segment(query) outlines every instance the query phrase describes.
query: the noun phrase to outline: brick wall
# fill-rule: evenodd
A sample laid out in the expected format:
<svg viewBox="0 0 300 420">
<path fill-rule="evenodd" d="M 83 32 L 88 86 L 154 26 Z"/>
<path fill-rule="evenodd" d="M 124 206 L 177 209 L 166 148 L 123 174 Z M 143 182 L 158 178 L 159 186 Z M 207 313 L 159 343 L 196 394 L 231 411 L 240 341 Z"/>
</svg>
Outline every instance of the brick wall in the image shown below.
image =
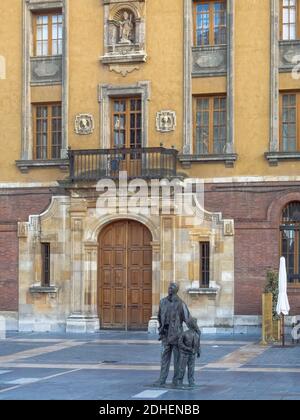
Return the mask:
<svg viewBox="0 0 300 420">
<path fill-rule="evenodd" d="M 205 208 L 211 211 L 221 211 L 224 218 L 233 218 L 235 222 L 235 315 L 254 315 L 261 314 L 261 294 L 265 284 L 268 269 L 278 270 L 280 253 L 280 234 L 279 229 L 281 210 L 289 202 L 295 200 L 300 201 L 300 187 L 299 183 L 284 184 L 280 183 L 267 183 L 263 184 L 234 184 L 206 185 Z M 300 289 L 289 288 L 289 296 L 292 314 L 300 314 Z"/>
<path fill-rule="evenodd" d="M 0 193 L 0 311 L 18 311 L 18 248 L 17 225 L 18 221 L 27 221 L 30 214 L 39 214 L 49 205 L 52 195 L 49 190 L 35 189 L 24 189 L 22 190 L 1 190 Z"/>
<path fill-rule="evenodd" d="M 300 200 L 300 184 L 287 184 L 274 183 L 270 184 L 211 184 L 206 186 L 205 203 L 205 209 L 212 211 L 221 211 L 224 218 L 233 218 L 235 222 L 235 315 L 256 315 L 261 313 L 261 293 L 264 287 L 266 279 L 266 273 L 268 269 L 278 269 L 279 261 L 279 227 L 281 210 L 289 201 Z M 25 189 L 27 190 L 0 191 L 0 310 L 18 311 L 18 250 L 17 221 L 27 221 L 30 214 L 39 214 L 47 208 L 51 199 L 51 192 L 46 189 Z M 290 289 L 289 292 L 292 314 L 300 314 L 300 289 Z"/>
</svg>

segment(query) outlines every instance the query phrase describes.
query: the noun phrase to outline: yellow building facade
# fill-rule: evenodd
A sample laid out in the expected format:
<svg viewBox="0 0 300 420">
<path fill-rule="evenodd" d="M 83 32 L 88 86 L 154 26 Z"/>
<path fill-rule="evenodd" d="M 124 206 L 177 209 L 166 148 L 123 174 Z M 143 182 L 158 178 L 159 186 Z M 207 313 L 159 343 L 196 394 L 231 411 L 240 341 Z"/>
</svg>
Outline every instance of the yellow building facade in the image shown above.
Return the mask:
<svg viewBox="0 0 300 420">
<path fill-rule="evenodd" d="M 246 331 L 260 324 L 261 298 L 267 271 L 278 267 L 280 254 L 287 259 L 292 314 L 300 311 L 300 253 L 299 249 L 300 197 L 300 82 L 298 64 L 300 60 L 300 6 L 298 0 L 164 0 L 2 0 L 0 19 L 0 219 L 0 291 L 0 311 L 11 329 L 38 330 L 95 331 L 101 328 L 140 329 L 156 330 L 159 300 L 165 295 L 170 280 L 179 282 L 181 295 L 202 327 L 214 332 L 218 329 Z M 155 190 L 154 199 L 158 199 L 158 212 L 140 213 L 118 203 L 114 214 L 105 214 L 97 209 L 99 195 L 98 181 L 113 181 L 120 187 L 119 175 L 126 171 L 129 180 L 143 180 L 150 186 L 152 181 L 179 179 L 192 187 L 195 211 L 192 216 L 176 212 L 176 200 L 172 193 L 169 212 L 163 210 L 164 189 Z M 195 189 L 197 182 L 203 187 L 203 202 L 196 200 Z"/>
</svg>

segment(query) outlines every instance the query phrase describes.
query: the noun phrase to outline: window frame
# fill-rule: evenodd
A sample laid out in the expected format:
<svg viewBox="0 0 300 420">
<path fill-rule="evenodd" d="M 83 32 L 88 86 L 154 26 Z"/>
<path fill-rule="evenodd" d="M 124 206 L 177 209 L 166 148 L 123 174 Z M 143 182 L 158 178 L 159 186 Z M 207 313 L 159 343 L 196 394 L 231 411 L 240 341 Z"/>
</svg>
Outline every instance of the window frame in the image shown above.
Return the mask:
<svg viewBox="0 0 300 420">
<path fill-rule="evenodd" d="M 279 148 L 280 152 L 285 153 L 287 152 L 296 153 L 300 151 L 300 91 L 280 91 L 279 98 Z M 296 149 L 293 151 L 287 151 L 283 149 L 283 96 L 285 95 L 295 95 L 296 97 Z"/>
<path fill-rule="evenodd" d="M 215 42 L 214 31 L 215 27 L 214 22 L 214 4 L 217 3 L 224 3 L 225 7 L 226 25 L 225 23 L 226 32 L 226 34 L 228 29 L 227 24 L 227 0 L 194 0 L 193 3 L 193 23 L 194 27 L 193 34 L 193 42 L 195 47 L 201 47 L 218 46 L 227 45 L 227 38 L 225 43 L 223 44 L 216 44 Z M 205 4 L 208 3 L 209 5 L 209 43 L 207 44 L 199 45 L 197 42 L 197 6 L 200 4 Z"/>
<path fill-rule="evenodd" d="M 290 39 L 292 38 L 287 39 L 283 39 L 283 12 L 284 8 L 283 3 L 284 0 L 280 0 L 280 17 L 279 36 L 280 40 L 284 42 L 295 41 L 300 39 L 300 9 L 299 0 L 296 0 L 296 4 L 295 29 L 295 35 L 296 35 L 295 39 Z"/>
<path fill-rule="evenodd" d="M 58 10 L 45 11 L 45 12 L 39 11 L 33 12 L 33 57 L 59 57 L 63 55 L 64 30 L 63 22 L 64 16 L 62 10 L 56 9 Z M 38 28 L 37 19 L 42 16 L 48 16 L 48 37 L 47 41 L 48 45 L 48 55 L 37 55 L 37 26 Z M 62 44 L 62 50 L 60 54 L 53 54 L 53 16 L 61 16 L 62 18 L 61 29 L 62 27 L 62 36 L 61 40 Z M 57 41 L 61 39 L 57 38 Z"/>
<path fill-rule="evenodd" d="M 60 119 L 62 125 L 62 102 L 51 102 L 49 103 L 33 103 L 32 106 L 33 135 L 33 159 L 37 161 L 50 160 L 60 159 L 60 157 L 52 157 L 52 152 L 54 147 L 52 139 L 53 129 L 52 131 L 53 111 L 53 107 L 60 106 L 61 110 Z M 37 107 L 47 107 L 47 158 L 37 158 Z M 60 150 L 62 150 L 63 144 L 62 138 L 63 136 L 63 128 L 61 124 L 61 146 Z"/>
<path fill-rule="evenodd" d="M 227 134 L 227 95 L 223 93 L 208 95 L 195 95 L 193 102 L 193 142 L 194 154 L 199 155 L 199 153 L 196 153 L 197 147 L 197 101 L 200 99 L 209 99 L 209 122 L 208 124 L 209 130 L 208 153 L 201 153 L 200 155 L 206 156 L 213 155 L 226 155 L 226 150 L 221 153 L 215 153 L 214 148 L 215 144 L 214 139 L 214 99 L 225 99 L 225 110 L 226 114 L 225 123 L 226 134 L 225 143 L 225 149 L 228 141 Z"/>
<path fill-rule="evenodd" d="M 125 112 L 121 112 L 119 113 L 125 115 L 125 143 L 122 148 L 126 149 L 135 148 L 142 148 L 143 140 L 143 117 L 142 98 L 138 94 L 133 96 L 119 97 L 111 97 L 110 104 L 111 108 L 110 113 L 111 125 L 110 148 L 117 148 L 114 142 L 114 134 L 115 130 L 114 123 L 114 117 L 116 113 L 114 109 L 114 105 L 116 101 L 125 101 L 126 105 L 126 109 Z M 132 129 L 131 130 L 130 117 L 132 113 L 136 115 L 140 114 L 140 119 L 141 123 L 139 128 L 141 132 L 141 143 L 139 147 L 135 144 L 135 147 L 131 147 L 131 138 L 130 134 Z M 140 110 L 134 111 L 130 110 L 130 100 L 140 101 Z M 135 130 L 138 130 L 137 126 Z"/>
</svg>

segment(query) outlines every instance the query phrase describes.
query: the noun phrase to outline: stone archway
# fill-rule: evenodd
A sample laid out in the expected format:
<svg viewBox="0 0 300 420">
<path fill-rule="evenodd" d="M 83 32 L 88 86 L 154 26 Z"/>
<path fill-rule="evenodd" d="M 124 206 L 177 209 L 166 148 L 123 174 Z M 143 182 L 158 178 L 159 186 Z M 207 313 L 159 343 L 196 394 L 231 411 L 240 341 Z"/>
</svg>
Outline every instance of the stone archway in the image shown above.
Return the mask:
<svg viewBox="0 0 300 420">
<path fill-rule="evenodd" d="M 98 261 L 98 313 L 102 328 L 119 329 L 146 330 L 152 314 L 152 235 L 146 226 L 136 221 L 124 219 L 112 222 L 104 227 L 99 234 Z"/>
</svg>

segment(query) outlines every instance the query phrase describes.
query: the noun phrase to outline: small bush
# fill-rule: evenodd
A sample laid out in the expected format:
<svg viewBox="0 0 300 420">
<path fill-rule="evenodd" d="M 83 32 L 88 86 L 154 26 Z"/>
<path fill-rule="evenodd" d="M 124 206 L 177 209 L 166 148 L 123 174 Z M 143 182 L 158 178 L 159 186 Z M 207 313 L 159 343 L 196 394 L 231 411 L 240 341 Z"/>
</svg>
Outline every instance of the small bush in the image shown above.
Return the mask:
<svg viewBox="0 0 300 420">
<path fill-rule="evenodd" d="M 264 291 L 266 293 L 272 293 L 273 299 L 273 319 L 276 320 L 280 319 L 276 311 L 278 295 L 279 290 L 278 285 L 278 272 L 269 270 L 267 273 L 267 279 Z"/>
</svg>

